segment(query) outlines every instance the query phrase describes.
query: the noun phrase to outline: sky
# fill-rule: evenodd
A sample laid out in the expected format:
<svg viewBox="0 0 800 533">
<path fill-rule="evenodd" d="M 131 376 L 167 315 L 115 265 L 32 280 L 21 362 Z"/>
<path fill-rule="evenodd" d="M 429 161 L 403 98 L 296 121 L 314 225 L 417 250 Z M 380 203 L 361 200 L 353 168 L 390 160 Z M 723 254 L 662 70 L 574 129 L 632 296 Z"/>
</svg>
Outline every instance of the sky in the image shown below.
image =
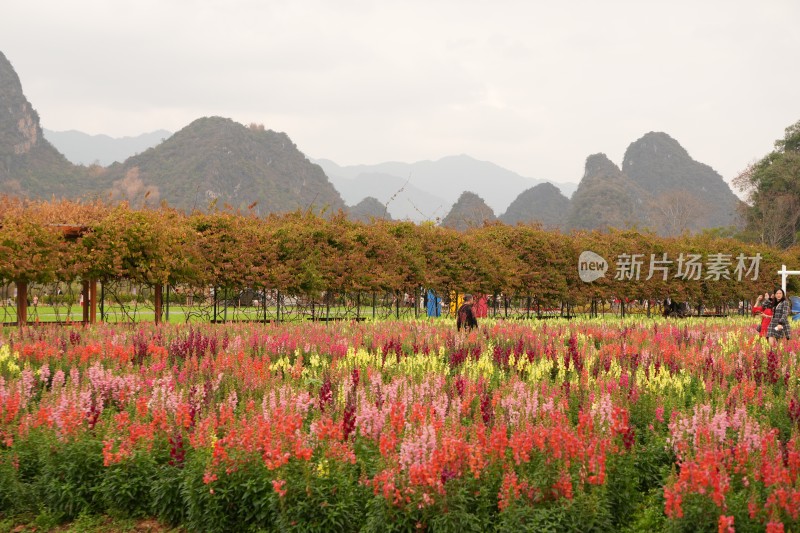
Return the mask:
<svg viewBox="0 0 800 533">
<path fill-rule="evenodd" d="M 579 182 L 587 155 L 603 152 L 620 167 L 627 146 L 649 131 L 664 131 L 677 140 L 695 160 L 708 164 L 728 181 L 770 151 L 788 126 L 800 120 L 799 2 L 795 0 L 588 1 L 440 0 L 417 1 L 319 0 L 16 0 L 4 4 L 0 21 L 0 47 L 20 77 L 25 95 L 39 114 L 43 128 L 123 137 L 164 129 L 175 132 L 202 116 L 221 116 L 287 133 L 308 158 L 327 158 L 341 165 L 372 164 L 388 161 L 415 162 L 462 154 L 497 164 L 526 177 L 562 182 Z"/>
</svg>

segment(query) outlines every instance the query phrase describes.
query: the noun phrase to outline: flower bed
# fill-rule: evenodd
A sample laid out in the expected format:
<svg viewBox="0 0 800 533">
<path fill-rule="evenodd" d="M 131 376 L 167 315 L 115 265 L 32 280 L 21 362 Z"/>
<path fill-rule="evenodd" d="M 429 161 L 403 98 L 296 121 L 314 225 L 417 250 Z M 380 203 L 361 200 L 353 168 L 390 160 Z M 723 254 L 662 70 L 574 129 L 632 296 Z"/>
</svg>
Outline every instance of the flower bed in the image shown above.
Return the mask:
<svg viewBox="0 0 800 533">
<path fill-rule="evenodd" d="M 46 512 L 62 520 L 93 513 L 155 518 L 196 531 L 365 531 L 672 530 L 797 530 L 800 526 L 800 373 L 795 339 L 772 351 L 752 333 L 752 321 L 693 319 L 677 322 L 630 319 L 610 321 L 487 322 L 467 336 L 456 335 L 452 321 L 271 325 L 54 328 L 29 328 L 0 338 L 0 516 Z"/>
</svg>

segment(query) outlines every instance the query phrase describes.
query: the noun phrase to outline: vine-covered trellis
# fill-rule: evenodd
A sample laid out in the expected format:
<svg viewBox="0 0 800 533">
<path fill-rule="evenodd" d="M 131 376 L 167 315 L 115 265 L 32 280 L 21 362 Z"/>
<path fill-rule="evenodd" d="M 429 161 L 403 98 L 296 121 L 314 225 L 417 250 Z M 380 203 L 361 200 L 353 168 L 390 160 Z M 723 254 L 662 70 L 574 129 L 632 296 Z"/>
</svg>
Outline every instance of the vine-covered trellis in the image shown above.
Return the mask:
<svg viewBox="0 0 800 533">
<path fill-rule="evenodd" d="M 124 205 L 108 206 L 101 203 L 29 202 L 2 197 L 0 201 L 0 292 L 3 323 L 174 320 L 222 322 L 233 321 L 356 320 L 426 316 L 428 289 L 436 292 L 442 315 L 451 315 L 464 292 L 482 295 L 486 316 L 516 318 L 661 312 L 661 302 L 667 298 L 687 303 L 692 312 L 702 314 L 744 312 L 753 296 L 772 288 L 779 265 L 800 263 L 797 249 L 780 250 L 702 234 L 671 239 L 634 231 L 589 232 L 565 234 L 527 225 L 491 224 L 462 233 L 426 223 L 376 221 L 367 224 L 351 221 L 341 213 L 327 218 L 303 212 L 260 218 L 247 214 L 224 212 L 186 214 L 170 209 L 136 210 Z M 609 270 L 589 283 L 578 274 L 579 257 L 586 249 L 603 258 L 638 258 L 643 272 Z M 675 263 L 671 268 L 680 270 L 688 257 L 727 258 L 731 265 L 721 275 L 681 276 L 672 271 L 653 274 L 653 263 Z M 760 273 L 734 270 L 736 257 L 741 265 L 758 257 Z"/>
</svg>

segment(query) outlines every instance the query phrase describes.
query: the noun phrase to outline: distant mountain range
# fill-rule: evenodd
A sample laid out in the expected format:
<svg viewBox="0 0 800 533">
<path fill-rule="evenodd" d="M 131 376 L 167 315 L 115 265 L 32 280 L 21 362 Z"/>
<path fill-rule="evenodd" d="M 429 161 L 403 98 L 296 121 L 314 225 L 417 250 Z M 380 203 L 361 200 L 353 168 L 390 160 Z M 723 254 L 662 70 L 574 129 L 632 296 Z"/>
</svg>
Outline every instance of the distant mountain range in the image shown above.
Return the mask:
<svg viewBox="0 0 800 533">
<path fill-rule="evenodd" d="M 229 207 L 261 215 L 303 209 L 333 212 L 346 209 L 354 219 L 374 218 L 427 220 L 462 229 L 498 219 L 507 223 L 539 223 L 546 227 L 568 229 L 594 229 L 614 226 L 652 228 L 667 235 L 713 227 L 737 225 L 740 202 L 719 174 L 707 165 L 694 161 L 678 142 L 665 133 L 652 131 L 630 145 L 620 168 L 602 154 L 589 155 L 580 184 L 551 184 L 544 180 L 527 178 L 492 163 L 461 155 L 413 163 L 390 162 L 371 165 L 340 166 L 328 159 L 309 160 L 285 133 L 272 131 L 256 124 L 245 126 L 223 117 L 201 117 L 174 134 L 162 130 L 140 136 L 118 139 L 74 131 L 64 132 L 42 131 L 37 113 L 23 94 L 21 83 L 9 61 L 0 52 L 0 193 L 40 198 L 89 196 L 128 201 L 135 205 L 166 203 L 185 210 Z"/>
<path fill-rule="evenodd" d="M 410 163 L 391 162 L 372 165 L 341 166 L 328 159 L 311 160 L 321 167 L 346 204 L 354 206 L 369 197 L 384 205 L 389 216 L 394 219 L 418 221 L 443 219 L 466 187 L 487 198 L 486 204 L 500 212 L 522 192 L 536 185 L 550 182 L 526 178 L 492 163 L 478 160 L 465 155 L 445 157 L 439 160 Z M 63 132 L 44 130 L 45 137 L 75 164 L 108 166 L 118 162 L 122 163 L 166 141 L 172 134 L 165 129 L 134 137 L 113 138 L 106 135 L 90 135 L 74 130 Z M 563 194 L 571 195 L 578 186 L 574 183 L 558 183 L 557 186 Z"/>
<path fill-rule="evenodd" d="M 391 162 L 369 165 L 340 166 L 328 159 L 315 160 L 322 168 L 348 203 L 355 203 L 367 196 L 371 196 L 386 204 L 389 212 L 395 219 L 432 220 L 444 218 L 465 190 L 479 195 L 494 212 L 503 212 L 520 193 L 547 180 L 527 178 L 490 162 L 478 160 L 466 155 L 444 157 L 435 161 L 421 161 L 414 163 Z M 571 195 L 578 186 L 573 183 L 555 183 L 557 187 L 567 196 Z"/>
<path fill-rule="evenodd" d="M 77 165 L 83 165 L 87 166 L 95 164 L 103 166 L 108 166 L 116 162 L 123 162 L 128 158 L 138 154 L 162 142 L 172 135 L 170 131 L 160 130 L 132 137 L 128 136 L 119 138 L 114 138 L 104 134 L 92 135 L 75 130 L 65 131 L 55 131 L 44 129 L 44 137 L 60 151 L 68 160 Z"/>
</svg>

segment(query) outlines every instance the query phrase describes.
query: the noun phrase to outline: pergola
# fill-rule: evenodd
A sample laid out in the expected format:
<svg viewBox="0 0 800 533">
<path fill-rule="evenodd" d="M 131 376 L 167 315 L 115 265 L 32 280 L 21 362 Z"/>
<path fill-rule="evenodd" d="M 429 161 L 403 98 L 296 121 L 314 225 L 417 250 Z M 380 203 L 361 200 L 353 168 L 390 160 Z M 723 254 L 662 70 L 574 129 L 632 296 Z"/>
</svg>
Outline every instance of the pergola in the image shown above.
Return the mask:
<svg viewBox="0 0 800 533">
<path fill-rule="evenodd" d="M 82 297 L 81 307 L 83 324 L 94 324 L 97 320 L 97 279 L 84 279 L 82 283 L 81 293 Z M 17 290 L 16 307 L 17 320 L 15 325 L 23 326 L 28 324 L 28 282 L 21 280 L 13 280 Z M 71 240 L 77 239 L 89 231 L 89 227 L 80 225 L 53 224 L 52 227 L 62 232 L 64 239 Z M 160 323 L 163 304 L 163 291 L 161 286 L 157 285 L 154 290 L 155 324 Z"/>
</svg>

